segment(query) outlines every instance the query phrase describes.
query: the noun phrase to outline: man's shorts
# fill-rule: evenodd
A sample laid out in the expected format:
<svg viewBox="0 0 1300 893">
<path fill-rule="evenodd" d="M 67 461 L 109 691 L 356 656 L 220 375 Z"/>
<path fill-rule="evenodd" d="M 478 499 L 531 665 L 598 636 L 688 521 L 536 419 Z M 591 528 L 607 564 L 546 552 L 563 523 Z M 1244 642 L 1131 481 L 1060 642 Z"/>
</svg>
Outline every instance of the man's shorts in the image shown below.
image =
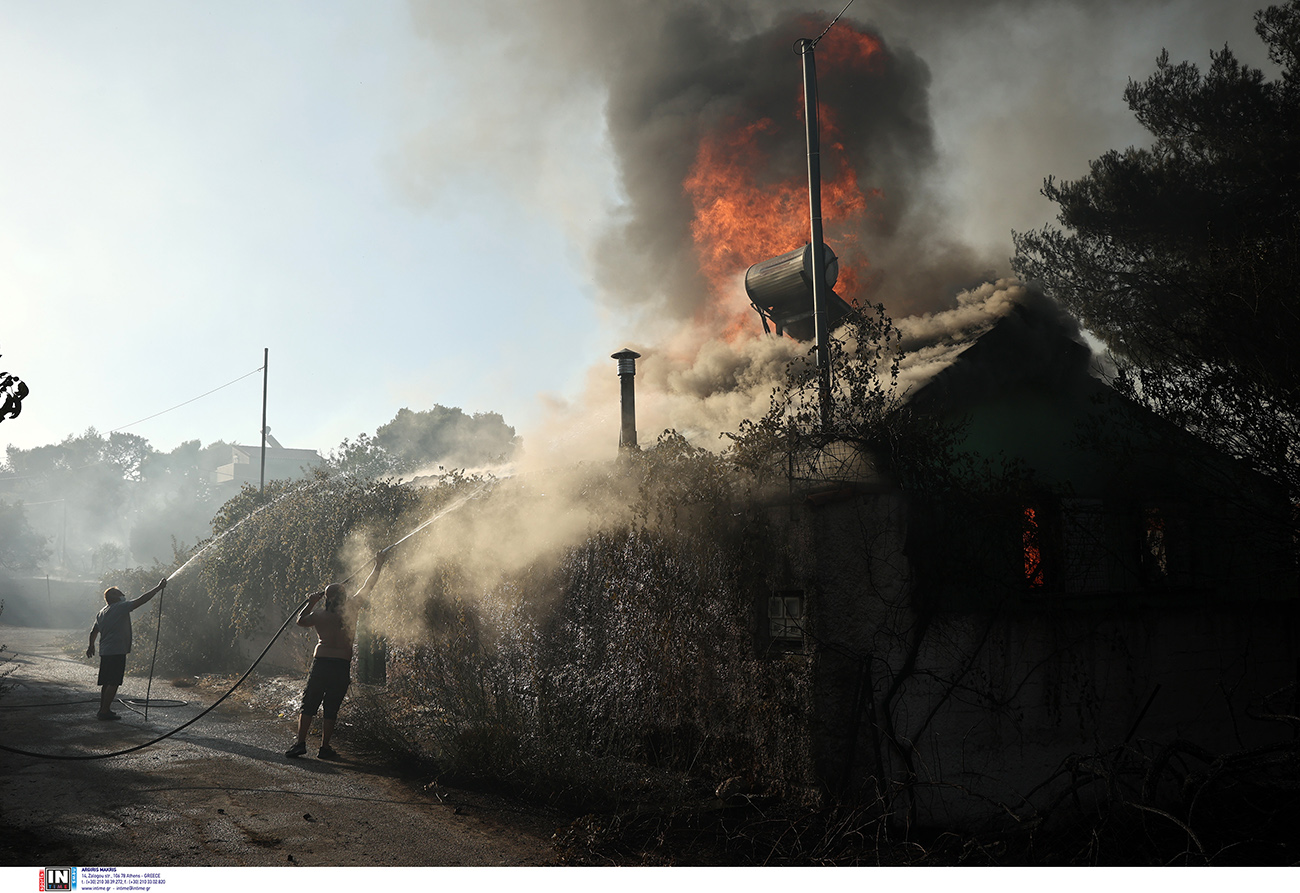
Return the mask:
<svg viewBox="0 0 1300 893">
<path fill-rule="evenodd" d="M 301 713 L 308 716 L 314 716 L 323 703 L 323 717 L 332 720 L 336 718 L 350 682 L 350 659 L 315 657 L 313 662 L 306 688 L 304 692 Z"/>
<path fill-rule="evenodd" d="M 126 654 L 110 655 L 101 655 L 97 683 L 99 685 L 119 685 L 123 682 L 126 660 Z"/>
</svg>

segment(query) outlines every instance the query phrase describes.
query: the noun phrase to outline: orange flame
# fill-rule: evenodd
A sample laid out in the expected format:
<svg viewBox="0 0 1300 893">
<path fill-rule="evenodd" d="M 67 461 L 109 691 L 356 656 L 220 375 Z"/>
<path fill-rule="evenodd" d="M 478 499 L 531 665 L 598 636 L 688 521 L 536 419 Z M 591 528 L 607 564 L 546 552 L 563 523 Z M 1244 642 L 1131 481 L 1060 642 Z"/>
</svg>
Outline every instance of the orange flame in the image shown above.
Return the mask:
<svg viewBox="0 0 1300 893">
<path fill-rule="evenodd" d="M 1026 581 L 1031 588 L 1042 588 L 1045 583 L 1043 569 L 1040 536 L 1040 530 L 1035 509 L 1027 506 L 1024 510 L 1024 523 L 1022 533 L 1022 538 L 1024 562 L 1024 573 Z"/>
<path fill-rule="evenodd" d="M 778 127 L 770 117 L 747 123 L 732 119 L 718 131 L 702 137 L 694 163 L 683 185 L 694 210 L 691 230 L 699 262 L 713 299 L 707 312 L 723 318 L 727 340 L 755 331 L 751 311 L 736 300 L 737 277 L 753 264 L 801 247 L 810 239 L 807 173 L 772 183 L 770 160 L 759 144 L 761 136 L 776 134 Z M 853 302 L 863 274 L 846 262 L 844 249 L 856 240 L 853 231 L 868 211 L 868 198 L 880 195 L 875 189 L 864 193 L 844 151 L 833 109 L 818 107 L 824 168 L 821 189 L 822 211 L 827 240 L 841 257 L 837 293 Z M 826 42 L 822 58 L 828 71 L 871 68 L 878 64 L 880 45 L 873 36 L 844 29 L 853 38 Z M 859 267 L 867 267 L 866 259 L 856 259 Z M 801 97 L 797 117 L 803 118 Z M 828 153 L 835 160 L 826 166 Z"/>
</svg>

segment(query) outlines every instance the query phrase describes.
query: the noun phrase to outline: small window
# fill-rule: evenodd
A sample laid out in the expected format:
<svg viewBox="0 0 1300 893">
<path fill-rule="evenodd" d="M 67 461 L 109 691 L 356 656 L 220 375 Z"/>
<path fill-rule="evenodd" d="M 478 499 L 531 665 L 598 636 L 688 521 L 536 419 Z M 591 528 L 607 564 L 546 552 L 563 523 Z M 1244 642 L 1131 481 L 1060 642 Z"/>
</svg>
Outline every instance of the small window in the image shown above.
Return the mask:
<svg viewBox="0 0 1300 893">
<path fill-rule="evenodd" d="M 804 636 L 804 594 L 800 591 L 787 591 L 774 594 L 768 598 L 768 625 L 769 639 L 774 643 L 790 643 L 801 644 Z"/>
</svg>

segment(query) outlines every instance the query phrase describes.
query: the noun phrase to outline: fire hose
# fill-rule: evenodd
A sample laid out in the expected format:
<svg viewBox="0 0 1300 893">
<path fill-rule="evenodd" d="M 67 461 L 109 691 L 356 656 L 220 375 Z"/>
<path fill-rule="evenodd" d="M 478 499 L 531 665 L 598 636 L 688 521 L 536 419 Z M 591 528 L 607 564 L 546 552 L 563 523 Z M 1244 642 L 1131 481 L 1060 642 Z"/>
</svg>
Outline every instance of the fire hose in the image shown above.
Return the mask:
<svg viewBox="0 0 1300 893">
<path fill-rule="evenodd" d="M 73 755 L 41 753 L 0 744 L 0 750 L 41 759 L 64 760 L 83 760 L 106 759 L 131 753 L 151 746 L 176 734 L 199 720 L 225 701 L 245 681 L 298 614 L 310 602 L 310 596 L 298 604 L 259 655 L 242 675 L 217 701 L 189 720 L 174 729 L 148 741 L 132 747 L 104 754 L 79 754 Z M 467 496 L 438 512 L 404 536 L 381 551 L 387 553 L 427 528 L 441 517 L 480 495 L 487 485 L 483 485 Z M 155 662 L 161 623 L 161 594 L 157 610 L 158 620 L 155 638 L 154 653 Z M 355 570 L 341 582 L 348 583 L 373 563 L 373 559 Z M 154 667 L 152 662 L 145 701 L 146 719 Z M 175 576 L 188 565 L 189 560 L 170 576 Z"/>
</svg>

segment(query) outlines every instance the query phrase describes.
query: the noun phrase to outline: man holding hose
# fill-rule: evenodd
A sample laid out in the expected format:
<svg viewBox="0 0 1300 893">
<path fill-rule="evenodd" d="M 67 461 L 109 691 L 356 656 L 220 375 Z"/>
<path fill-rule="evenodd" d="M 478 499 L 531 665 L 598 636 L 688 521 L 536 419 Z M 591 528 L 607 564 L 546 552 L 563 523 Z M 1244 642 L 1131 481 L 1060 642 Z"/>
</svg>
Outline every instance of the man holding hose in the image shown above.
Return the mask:
<svg viewBox="0 0 1300 893">
<path fill-rule="evenodd" d="M 110 709 L 124 677 L 126 655 L 131 651 L 132 637 L 131 613 L 146 603 L 165 588 L 167 581 L 164 577 L 157 586 L 134 599 L 128 600 L 120 589 L 112 587 L 104 591 L 105 607 L 98 612 L 89 635 L 87 658 L 94 658 L 96 638 L 102 636 L 100 646 L 100 664 L 97 682 L 101 687 L 100 709 L 96 717 L 100 720 L 117 720 L 121 717 Z"/>
<path fill-rule="evenodd" d="M 319 640 L 314 652 L 313 663 L 303 696 L 296 741 L 286 752 L 286 756 L 294 758 L 307 754 L 306 739 L 316 712 L 323 707 L 322 737 L 318 757 L 327 760 L 337 759 L 338 755 L 330 743 L 339 709 L 349 685 L 354 636 L 359 612 L 370 605 L 368 594 L 375 584 L 385 559 L 387 549 L 376 554 L 373 569 L 357 593 L 349 598 L 343 584 L 331 583 L 325 590 L 311 594 L 295 620 L 299 626 L 315 628 Z M 325 603 L 319 608 L 315 607 L 322 598 Z"/>
</svg>

